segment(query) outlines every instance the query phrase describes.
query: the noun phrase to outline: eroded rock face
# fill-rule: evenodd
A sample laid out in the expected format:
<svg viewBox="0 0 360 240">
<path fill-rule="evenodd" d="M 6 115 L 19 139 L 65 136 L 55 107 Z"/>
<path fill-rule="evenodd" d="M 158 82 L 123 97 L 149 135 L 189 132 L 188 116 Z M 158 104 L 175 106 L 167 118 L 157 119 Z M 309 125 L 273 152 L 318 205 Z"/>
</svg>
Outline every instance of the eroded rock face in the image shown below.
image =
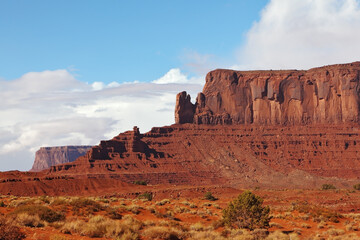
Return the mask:
<svg viewBox="0 0 360 240">
<path fill-rule="evenodd" d="M 182 92 L 177 94 L 176 98 L 175 115 L 175 122 L 181 124 L 186 123 L 190 123 L 193 121 L 195 108 L 193 104 L 191 102 L 191 96 L 184 91 Z"/>
<path fill-rule="evenodd" d="M 188 101 L 178 101 L 175 110 L 175 123 L 215 124 L 245 124 L 278 125 L 294 125 L 340 123 L 359 123 L 360 62 L 348 64 L 334 65 L 311 69 L 307 71 L 288 70 L 282 71 L 249 71 L 215 70 L 208 73 L 206 77 L 206 83 L 202 92 L 198 95 L 195 105 Z M 186 92 L 182 92 L 180 97 L 190 99 Z M 190 120 L 192 113 L 194 117 Z"/>
<path fill-rule="evenodd" d="M 35 160 L 32 169 L 29 171 L 41 171 L 55 165 L 60 164 L 67 163 L 75 161 L 79 157 L 85 155 L 87 151 L 91 149 L 92 146 L 60 146 L 58 147 L 42 147 L 36 152 L 35 156 Z"/>
</svg>

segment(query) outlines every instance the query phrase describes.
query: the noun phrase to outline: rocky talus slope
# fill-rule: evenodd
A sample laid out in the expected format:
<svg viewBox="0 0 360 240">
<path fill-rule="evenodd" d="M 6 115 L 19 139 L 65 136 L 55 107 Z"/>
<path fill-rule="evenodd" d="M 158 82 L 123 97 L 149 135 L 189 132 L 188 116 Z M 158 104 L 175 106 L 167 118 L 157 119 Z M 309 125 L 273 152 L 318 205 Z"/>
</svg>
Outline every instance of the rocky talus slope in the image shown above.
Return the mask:
<svg viewBox="0 0 360 240">
<path fill-rule="evenodd" d="M 79 157 L 85 155 L 87 151 L 91 149 L 92 146 L 61 146 L 57 147 L 42 147 L 37 151 L 35 155 L 35 159 L 31 171 L 41 171 L 55 165 L 71 162 L 75 161 Z"/>
</svg>

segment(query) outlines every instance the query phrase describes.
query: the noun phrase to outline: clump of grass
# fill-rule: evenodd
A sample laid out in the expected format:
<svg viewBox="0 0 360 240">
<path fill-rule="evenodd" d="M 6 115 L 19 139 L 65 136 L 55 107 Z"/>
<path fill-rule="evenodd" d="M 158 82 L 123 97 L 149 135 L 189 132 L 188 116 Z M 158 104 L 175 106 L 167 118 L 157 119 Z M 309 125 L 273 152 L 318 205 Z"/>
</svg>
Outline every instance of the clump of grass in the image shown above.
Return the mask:
<svg viewBox="0 0 360 240">
<path fill-rule="evenodd" d="M 126 209 L 126 210 L 131 212 L 136 215 L 140 213 L 140 209 L 144 209 L 140 206 L 135 204 L 131 204 L 133 205 L 130 205 L 124 208 Z"/>
<path fill-rule="evenodd" d="M 215 201 L 219 199 L 215 197 L 214 197 L 211 192 L 206 192 L 204 196 L 205 199 L 211 201 Z"/>
<path fill-rule="evenodd" d="M 10 214 L 16 216 L 22 214 L 26 214 L 32 216 L 38 216 L 40 220 L 50 223 L 52 223 L 58 221 L 64 220 L 65 218 L 64 214 L 60 213 L 49 208 L 44 206 L 38 205 L 27 205 L 23 206 L 16 207 L 15 210 Z"/>
<path fill-rule="evenodd" d="M 90 218 L 88 222 L 81 220 L 77 220 L 65 223 L 61 230 L 64 233 L 72 234 L 75 233 L 85 236 L 92 237 L 92 238 L 101 237 L 121 239 L 138 239 L 138 231 L 142 228 L 143 224 L 137 220 L 128 216 L 124 217 L 124 221 L 118 221 L 112 220 L 103 216 L 98 215 Z"/>
<path fill-rule="evenodd" d="M 323 190 L 327 190 L 336 189 L 336 187 L 334 185 L 330 184 L 323 184 L 321 189 Z"/>
<path fill-rule="evenodd" d="M 143 180 L 137 180 L 133 182 L 133 184 L 138 185 L 142 185 L 146 186 L 147 184 L 147 182 Z"/>
<path fill-rule="evenodd" d="M 342 215 L 336 212 L 329 209 L 317 206 L 312 205 L 305 202 L 301 202 L 299 203 L 295 203 L 293 206 L 293 210 L 297 210 L 301 213 L 306 213 L 310 215 L 313 219 L 315 222 L 319 222 L 323 221 L 325 222 L 330 221 L 335 223 L 339 222 L 339 219 L 343 217 Z"/>
<path fill-rule="evenodd" d="M 179 229 L 174 228 L 170 227 L 156 226 L 152 226 L 154 227 L 150 227 L 144 230 L 143 235 L 144 236 L 148 239 L 186 239 L 186 233 L 185 233 Z"/>
<path fill-rule="evenodd" d="M 107 209 L 106 210 L 106 216 L 112 219 L 122 219 L 122 215 L 117 211 L 118 210 L 113 208 L 109 208 Z"/>
<path fill-rule="evenodd" d="M 143 199 L 149 201 L 150 201 L 154 198 L 153 197 L 152 193 L 148 192 L 146 192 L 141 194 L 137 197 L 140 199 Z"/>
<path fill-rule="evenodd" d="M 91 199 L 87 198 L 74 198 L 70 203 L 70 204 L 72 207 L 73 212 L 78 215 L 90 215 L 103 210 L 105 209 L 97 202 Z"/>
<path fill-rule="evenodd" d="M 356 190 L 360 190 L 360 182 L 359 184 L 356 184 L 352 187 Z"/>
<path fill-rule="evenodd" d="M 21 213 L 17 215 L 16 216 L 15 222 L 20 225 L 22 226 L 33 227 L 41 227 L 45 226 L 45 222 L 41 220 L 39 216 L 37 215 L 31 215 L 27 213 Z"/>
<path fill-rule="evenodd" d="M 169 199 L 164 199 L 158 202 L 156 202 L 156 205 L 162 206 L 171 202 L 170 201 Z"/>
</svg>

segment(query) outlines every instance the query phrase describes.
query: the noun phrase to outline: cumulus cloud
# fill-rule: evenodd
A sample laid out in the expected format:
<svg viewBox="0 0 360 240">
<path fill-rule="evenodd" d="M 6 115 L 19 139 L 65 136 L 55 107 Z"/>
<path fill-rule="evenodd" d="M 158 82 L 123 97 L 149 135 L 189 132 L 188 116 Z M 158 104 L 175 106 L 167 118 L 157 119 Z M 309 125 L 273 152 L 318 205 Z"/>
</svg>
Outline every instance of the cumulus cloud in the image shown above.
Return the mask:
<svg viewBox="0 0 360 240">
<path fill-rule="evenodd" d="M 165 75 L 160 78 L 156 80 L 152 81 L 152 83 L 161 84 L 171 84 L 169 83 L 178 84 L 182 84 L 186 83 L 191 84 L 202 84 L 204 80 L 203 81 L 204 77 L 192 77 L 190 78 L 186 75 L 181 72 L 179 68 L 172 68 L 174 69 L 170 69 Z"/>
<path fill-rule="evenodd" d="M 165 74 L 162 79 L 166 80 L 163 84 L 134 82 L 121 84 L 114 82 L 107 84 L 100 82 L 89 84 L 78 81 L 71 72 L 64 70 L 49 71 L 28 73 L 16 80 L 0 80 L 0 97 L 2 101 L 0 108 L 0 170 L 9 170 L 13 169 L 26 170 L 31 168 L 34 158 L 35 151 L 42 146 L 81 145 L 93 145 L 98 144 L 100 140 L 111 138 L 121 132 L 131 129 L 137 124 L 142 132 L 148 131 L 154 126 L 170 125 L 174 122 L 173 115 L 176 93 L 185 90 L 194 95 L 201 90 L 202 85 L 193 83 L 179 70 Z"/>
<path fill-rule="evenodd" d="M 360 60 L 360 31 L 360 13 L 359 0 L 271 0 L 263 10 L 259 21 L 254 23 L 247 35 L 247 39 L 245 45 L 241 47 L 238 53 L 239 63 L 236 67 L 242 69 L 279 69 L 292 68 L 303 69 L 330 64 L 351 62 Z"/>
</svg>

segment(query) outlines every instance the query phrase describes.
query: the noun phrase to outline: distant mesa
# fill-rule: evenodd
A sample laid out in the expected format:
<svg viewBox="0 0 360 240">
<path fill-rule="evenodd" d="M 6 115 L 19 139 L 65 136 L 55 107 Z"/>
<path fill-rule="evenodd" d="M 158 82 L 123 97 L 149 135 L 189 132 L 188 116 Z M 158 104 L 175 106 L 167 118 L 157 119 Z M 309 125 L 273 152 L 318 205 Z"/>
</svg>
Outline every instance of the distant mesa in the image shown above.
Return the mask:
<svg viewBox="0 0 360 240">
<path fill-rule="evenodd" d="M 35 171 L 35 172 L 44 170 L 56 165 L 75 161 L 79 157 L 85 155 L 87 151 L 89 151 L 93 146 L 59 146 L 57 147 L 42 147 L 36 152 L 35 156 L 35 160 L 32 167 L 30 171 Z"/>
<path fill-rule="evenodd" d="M 179 93 L 176 98 L 175 122 L 179 124 L 187 123 L 216 125 L 220 124 L 249 124 L 272 125 L 290 125 L 359 123 L 360 103 L 359 99 L 360 85 L 360 61 L 348 64 L 334 65 L 306 70 L 252 71 L 215 70 L 208 73 L 206 77 L 206 83 L 202 92 L 198 94 L 195 105 L 191 103 L 189 95 L 185 92 Z"/>
</svg>

